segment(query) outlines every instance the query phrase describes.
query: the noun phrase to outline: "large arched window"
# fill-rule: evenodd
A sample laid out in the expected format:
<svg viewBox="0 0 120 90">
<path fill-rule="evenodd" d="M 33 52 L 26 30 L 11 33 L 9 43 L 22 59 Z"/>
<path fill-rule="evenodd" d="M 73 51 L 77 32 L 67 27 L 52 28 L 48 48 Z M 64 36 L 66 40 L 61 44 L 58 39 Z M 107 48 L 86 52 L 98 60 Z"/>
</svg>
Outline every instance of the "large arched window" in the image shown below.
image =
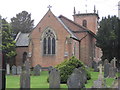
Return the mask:
<svg viewBox="0 0 120 90">
<path fill-rule="evenodd" d="M 45 31 L 43 37 L 43 54 L 46 55 L 54 55 L 55 54 L 56 42 L 55 36 L 52 30 L 49 29 Z"/>
<path fill-rule="evenodd" d="M 83 23 L 82 23 L 84 27 L 87 27 L 87 20 L 83 20 Z"/>
</svg>

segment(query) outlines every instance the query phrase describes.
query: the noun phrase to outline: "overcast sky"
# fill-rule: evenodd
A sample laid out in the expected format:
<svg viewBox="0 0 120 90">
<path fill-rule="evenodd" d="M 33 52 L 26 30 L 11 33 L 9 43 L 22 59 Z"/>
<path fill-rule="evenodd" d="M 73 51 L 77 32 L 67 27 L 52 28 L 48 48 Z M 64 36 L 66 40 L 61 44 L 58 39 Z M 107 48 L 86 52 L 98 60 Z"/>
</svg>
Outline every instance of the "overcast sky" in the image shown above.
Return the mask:
<svg viewBox="0 0 120 90">
<path fill-rule="evenodd" d="M 35 20 L 35 25 L 37 24 L 46 13 L 48 10 L 47 6 L 50 5 L 52 6 L 51 10 L 55 15 L 56 16 L 63 15 L 67 17 L 72 20 L 73 20 L 73 16 L 72 18 L 73 13 L 73 9 L 74 7 L 76 8 L 76 12 L 85 13 L 87 9 L 88 14 L 89 13 L 92 13 L 94 8 L 94 5 L 96 5 L 96 9 L 100 12 L 99 13 L 100 18 L 103 17 L 110 15 L 112 16 L 114 15 L 118 16 L 118 1 L 120 1 L 120 0 L 0 0 L 0 15 L 4 18 L 8 17 L 7 18 L 7 20 L 10 21 L 10 18 L 14 17 L 17 14 L 24 10 L 30 13 L 31 13 L 31 18 Z M 87 5 L 87 8 L 84 6 Z"/>
</svg>

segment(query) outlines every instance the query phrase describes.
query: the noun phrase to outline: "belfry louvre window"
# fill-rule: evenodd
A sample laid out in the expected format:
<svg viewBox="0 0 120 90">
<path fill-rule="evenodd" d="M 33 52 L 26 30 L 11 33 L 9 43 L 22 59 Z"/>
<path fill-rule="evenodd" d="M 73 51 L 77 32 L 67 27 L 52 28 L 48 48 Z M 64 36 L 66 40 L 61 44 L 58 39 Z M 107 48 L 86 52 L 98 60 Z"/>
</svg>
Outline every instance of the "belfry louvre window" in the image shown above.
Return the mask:
<svg viewBox="0 0 120 90">
<path fill-rule="evenodd" d="M 83 20 L 83 26 L 86 27 L 87 27 L 87 21 L 85 20 Z"/>
<path fill-rule="evenodd" d="M 46 55 L 54 55 L 55 53 L 56 43 L 55 36 L 52 30 L 48 30 L 44 33 L 43 44 L 43 54 Z"/>
</svg>

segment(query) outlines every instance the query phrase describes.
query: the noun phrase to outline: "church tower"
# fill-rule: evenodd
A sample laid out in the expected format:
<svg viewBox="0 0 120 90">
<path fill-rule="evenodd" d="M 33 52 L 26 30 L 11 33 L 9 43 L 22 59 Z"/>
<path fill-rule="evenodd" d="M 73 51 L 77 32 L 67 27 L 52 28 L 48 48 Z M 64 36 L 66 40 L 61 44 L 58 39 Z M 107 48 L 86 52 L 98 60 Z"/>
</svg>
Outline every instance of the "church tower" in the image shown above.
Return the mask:
<svg viewBox="0 0 120 90">
<path fill-rule="evenodd" d="M 78 24 L 83 26 L 87 28 L 93 32 L 95 35 L 98 30 L 98 19 L 99 21 L 98 11 L 96 14 L 96 9 L 94 5 L 94 13 L 77 13 L 79 14 L 74 13 L 73 18 L 74 18 L 74 22 L 78 23 Z"/>
</svg>

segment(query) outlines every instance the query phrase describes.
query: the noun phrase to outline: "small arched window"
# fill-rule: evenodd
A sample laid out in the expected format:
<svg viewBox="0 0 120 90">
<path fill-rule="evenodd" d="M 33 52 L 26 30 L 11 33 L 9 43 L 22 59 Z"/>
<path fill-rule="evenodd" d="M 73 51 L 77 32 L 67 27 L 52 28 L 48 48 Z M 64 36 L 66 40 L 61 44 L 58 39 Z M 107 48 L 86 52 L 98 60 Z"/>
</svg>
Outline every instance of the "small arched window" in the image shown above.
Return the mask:
<svg viewBox="0 0 120 90">
<path fill-rule="evenodd" d="M 87 20 L 83 20 L 82 26 L 83 25 L 85 27 L 87 27 Z"/>
<path fill-rule="evenodd" d="M 44 32 L 43 39 L 43 54 L 46 55 L 54 55 L 55 53 L 56 48 L 55 50 L 56 47 L 56 41 L 55 36 L 52 30 L 46 30 L 46 32 Z"/>
</svg>

